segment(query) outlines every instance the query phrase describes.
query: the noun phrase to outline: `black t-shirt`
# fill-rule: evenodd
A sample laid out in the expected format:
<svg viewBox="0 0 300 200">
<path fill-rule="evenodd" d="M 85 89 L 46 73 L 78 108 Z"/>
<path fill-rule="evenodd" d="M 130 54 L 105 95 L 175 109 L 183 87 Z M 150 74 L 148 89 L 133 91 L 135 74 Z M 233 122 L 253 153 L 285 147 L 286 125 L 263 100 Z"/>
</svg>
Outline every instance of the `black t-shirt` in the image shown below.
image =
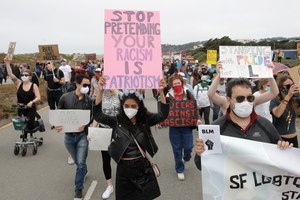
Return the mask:
<svg viewBox="0 0 300 200">
<path fill-rule="evenodd" d="M 52 71 L 48 71 L 47 68 L 44 73 L 44 80 L 47 81 L 48 84 L 48 88 L 51 89 L 57 89 L 61 88 L 61 84 L 58 82 L 54 82 L 53 79 L 53 75 Z M 59 79 L 60 81 L 64 76 L 64 75 L 62 71 L 58 69 L 54 69 L 54 71 L 55 77 Z"/>
</svg>

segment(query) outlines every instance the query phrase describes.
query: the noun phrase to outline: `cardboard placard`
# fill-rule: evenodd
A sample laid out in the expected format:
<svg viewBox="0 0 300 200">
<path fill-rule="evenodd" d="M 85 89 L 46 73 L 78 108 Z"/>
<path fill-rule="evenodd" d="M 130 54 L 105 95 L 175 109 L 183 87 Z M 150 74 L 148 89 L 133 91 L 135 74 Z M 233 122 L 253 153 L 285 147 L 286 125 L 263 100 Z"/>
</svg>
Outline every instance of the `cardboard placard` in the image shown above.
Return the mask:
<svg viewBox="0 0 300 200">
<path fill-rule="evenodd" d="M 7 55 L 7 59 L 10 61 L 12 61 L 15 49 L 16 43 L 17 42 L 10 42 L 9 45 Z"/>
<path fill-rule="evenodd" d="M 193 126 L 197 126 L 198 115 L 198 111 L 196 101 L 188 100 L 183 100 L 181 101 L 171 101 L 170 103 L 170 107 L 169 114 L 167 119 L 160 123 L 162 126 L 179 127 Z"/>
<path fill-rule="evenodd" d="M 207 50 L 207 59 L 206 63 L 209 64 L 216 64 L 217 58 L 217 50 Z"/>
<path fill-rule="evenodd" d="M 108 147 L 111 142 L 112 130 L 111 128 L 103 128 L 93 127 L 89 127 L 88 130 L 88 134 L 90 138 L 89 146 L 89 150 L 96 151 L 102 151 L 100 150 L 107 151 L 108 149 Z"/>
<path fill-rule="evenodd" d="M 296 66 L 298 67 L 295 67 L 288 69 L 288 72 L 292 79 L 295 85 L 296 83 L 299 87 L 300 85 L 300 66 Z"/>
<path fill-rule="evenodd" d="M 57 109 L 59 110 L 49 110 L 49 123 L 54 126 L 63 126 L 63 132 L 79 132 L 79 127 L 83 125 L 87 125 L 89 123 L 90 119 L 90 110 L 61 110 Z"/>
<path fill-rule="evenodd" d="M 58 45 L 56 44 L 52 45 L 39 45 L 39 50 L 40 56 L 42 60 L 51 60 L 53 61 L 60 60 L 61 57 L 59 53 Z"/>
<path fill-rule="evenodd" d="M 272 56 L 271 46 L 220 46 L 219 49 L 220 60 L 222 63 L 222 68 L 220 72 L 221 77 L 228 78 L 241 78 L 239 77 L 248 78 L 269 78 L 273 77 L 273 72 L 271 68 L 267 66 L 271 64 Z"/>
<path fill-rule="evenodd" d="M 151 89 L 159 87 L 159 82 L 162 76 L 161 63 L 162 65 L 160 31 L 160 17 L 158 11 L 140 11 L 124 10 L 105 10 L 104 45 L 104 64 L 106 83 L 105 87 L 108 89 Z"/>
</svg>

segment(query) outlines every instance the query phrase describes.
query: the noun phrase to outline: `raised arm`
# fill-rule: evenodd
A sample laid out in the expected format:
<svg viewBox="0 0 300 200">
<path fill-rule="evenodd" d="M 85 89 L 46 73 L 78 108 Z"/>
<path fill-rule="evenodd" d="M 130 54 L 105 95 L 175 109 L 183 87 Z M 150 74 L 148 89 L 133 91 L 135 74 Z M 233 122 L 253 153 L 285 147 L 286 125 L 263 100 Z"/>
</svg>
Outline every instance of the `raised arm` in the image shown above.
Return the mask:
<svg viewBox="0 0 300 200">
<path fill-rule="evenodd" d="M 268 79 L 270 84 L 270 91 L 264 93 L 260 95 L 255 98 L 254 105 L 258 105 L 266 102 L 273 99 L 277 96 L 279 92 L 277 84 L 274 78 L 273 77 Z"/>
<path fill-rule="evenodd" d="M 21 80 L 16 77 L 12 72 L 12 69 L 11 68 L 9 58 L 8 60 L 6 56 L 4 59 L 4 60 L 6 67 L 8 75 L 12 81 L 13 81 L 15 85 L 19 86 L 21 84 Z"/>
<path fill-rule="evenodd" d="M 218 95 L 217 92 L 217 88 L 219 84 L 220 78 L 220 68 L 222 67 L 221 63 L 217 63 L 217 65 L 216 70 L 217 74 L 213 80 L 212 84 L 210 86 L 207 94 L 210 99 L 214 103 L 218 105 L 223 109 L 221 110 L 226 110 L 227 108 L 226 97 Z"/>
</svg>

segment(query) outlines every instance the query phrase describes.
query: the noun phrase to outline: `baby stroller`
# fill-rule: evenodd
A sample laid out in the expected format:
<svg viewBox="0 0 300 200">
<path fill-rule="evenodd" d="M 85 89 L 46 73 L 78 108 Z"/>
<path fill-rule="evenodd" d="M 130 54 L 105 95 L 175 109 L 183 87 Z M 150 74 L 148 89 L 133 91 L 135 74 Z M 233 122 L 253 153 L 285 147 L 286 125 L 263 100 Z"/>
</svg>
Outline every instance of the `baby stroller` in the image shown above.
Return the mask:
<svg viewBox="0 0 300 200">
<path fill-rule="evenodd" d="M 19 116 L 12 119 L 12 124 L 13 122 L 14 129 L 22 132 L 20 136 L 21 141 L 15 142 L 14 151 L 14 155 L 18 155 L 20 151 L 22 156 L 26 155 L 28 146 L 32 146 L 33 147 L 32 154 L 36 155 L 38 150 L 38 146 L 41 146 L 43 143 L 43 139 L 42 137 L 38 138 L 35 136 L 35 132 L 39 131 L 40 132 L 45 132 L 45 128 L 42 120 L 38 119 L 35 123 L 36 124 L 34 128 L 33 129 L 29 129 L 27 128 L 27 124 L 28 120 L 24 114 L 24 112 L 27 108 L 27 106 L 23 104 L 19 103 L 16 106 L 18 110 L 19 114 Z M 28 135 L 29 133 L 30 137 L 28 139 Z"/>
</svg>

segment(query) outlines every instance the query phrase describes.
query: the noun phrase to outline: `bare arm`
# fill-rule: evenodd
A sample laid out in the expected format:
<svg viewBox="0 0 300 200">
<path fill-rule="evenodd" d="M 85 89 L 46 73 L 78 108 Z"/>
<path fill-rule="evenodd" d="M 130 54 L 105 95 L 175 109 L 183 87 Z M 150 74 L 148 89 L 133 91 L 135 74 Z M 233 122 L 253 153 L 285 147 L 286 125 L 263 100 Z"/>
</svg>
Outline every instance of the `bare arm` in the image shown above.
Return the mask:
<svg viewBox="0 0 300 200">
<path fill-rule="evenodd" d="M 40 94 L 38 86 L 35 84 L 33 86 L 33 91 L 35 95 L 35 98 L 28 103 L 27 105 L 28 107 L 32 107 L 33 104 L 39 102 L 40 100 Z"/>
<path fill-rule="evenodd" d="M 160 99 L 161 103 L 166 104 L 166 98 L 164 93 L 164 89 L 166 86 L 166 82 L 162 79 L 160 82 L 159 93 L 160 91 Z"/>
<path fill-rule="evenodd" d="M 99 89 L 99 91 L 96 97 L 95 104 L 96 105 L 97 105 L 102 102 L 103 93 L 104 89 L 103 91 L 103 86 L 105 83 L 106 82 L 104 78 L 101 76 L 99 79 L 98 83 Z"/>
<path fill-rule="evenodd" d="M 21 80 L 16 77 L 12 72 L 11 65 L 10 67 L 10 62 L 5 56 L 4 60 L 6 67 L 6 68 L 8 75 L 12 81 L 13 81 L 15 85 L 19 86 L 21 84 Z"/>
<path fill-rule="evenodd" d="M 220 75 L 218 72 L 214 79 L 211 85 L 210 86 L 207 94 L 211 101 L 216 104 L 220 106 L 222 110 L 226 110 L 227 108 L 226 97 L 218 95 L 216 92 L 217 92 L 217 88 L 219 84 L 220 79 Z"/>
<path fill-rule="evenodd" d="M 294 93 L 298 93 L 299 91 L 299 87 L 295 84 L 291 86 L 287 95 L 285 96 L 283 101 L 276 107 L 272 109 L 272 113 L 278 118 L 282 115 L 286 108 L 286 107 L 288 104 L 291 98 L 293 97 Z"/>
<path fill-rule="evenodd" d="M 274 78 L 272 77 L 273 78 L 269 78 L 270 87 L 270 91 L 264 93 L 260 95 L 255 98 L 254 105 L 258 105 L 266 102 L 273 99 L 277 96 L 279 92 L 277 84 Z"/>
</svg>

